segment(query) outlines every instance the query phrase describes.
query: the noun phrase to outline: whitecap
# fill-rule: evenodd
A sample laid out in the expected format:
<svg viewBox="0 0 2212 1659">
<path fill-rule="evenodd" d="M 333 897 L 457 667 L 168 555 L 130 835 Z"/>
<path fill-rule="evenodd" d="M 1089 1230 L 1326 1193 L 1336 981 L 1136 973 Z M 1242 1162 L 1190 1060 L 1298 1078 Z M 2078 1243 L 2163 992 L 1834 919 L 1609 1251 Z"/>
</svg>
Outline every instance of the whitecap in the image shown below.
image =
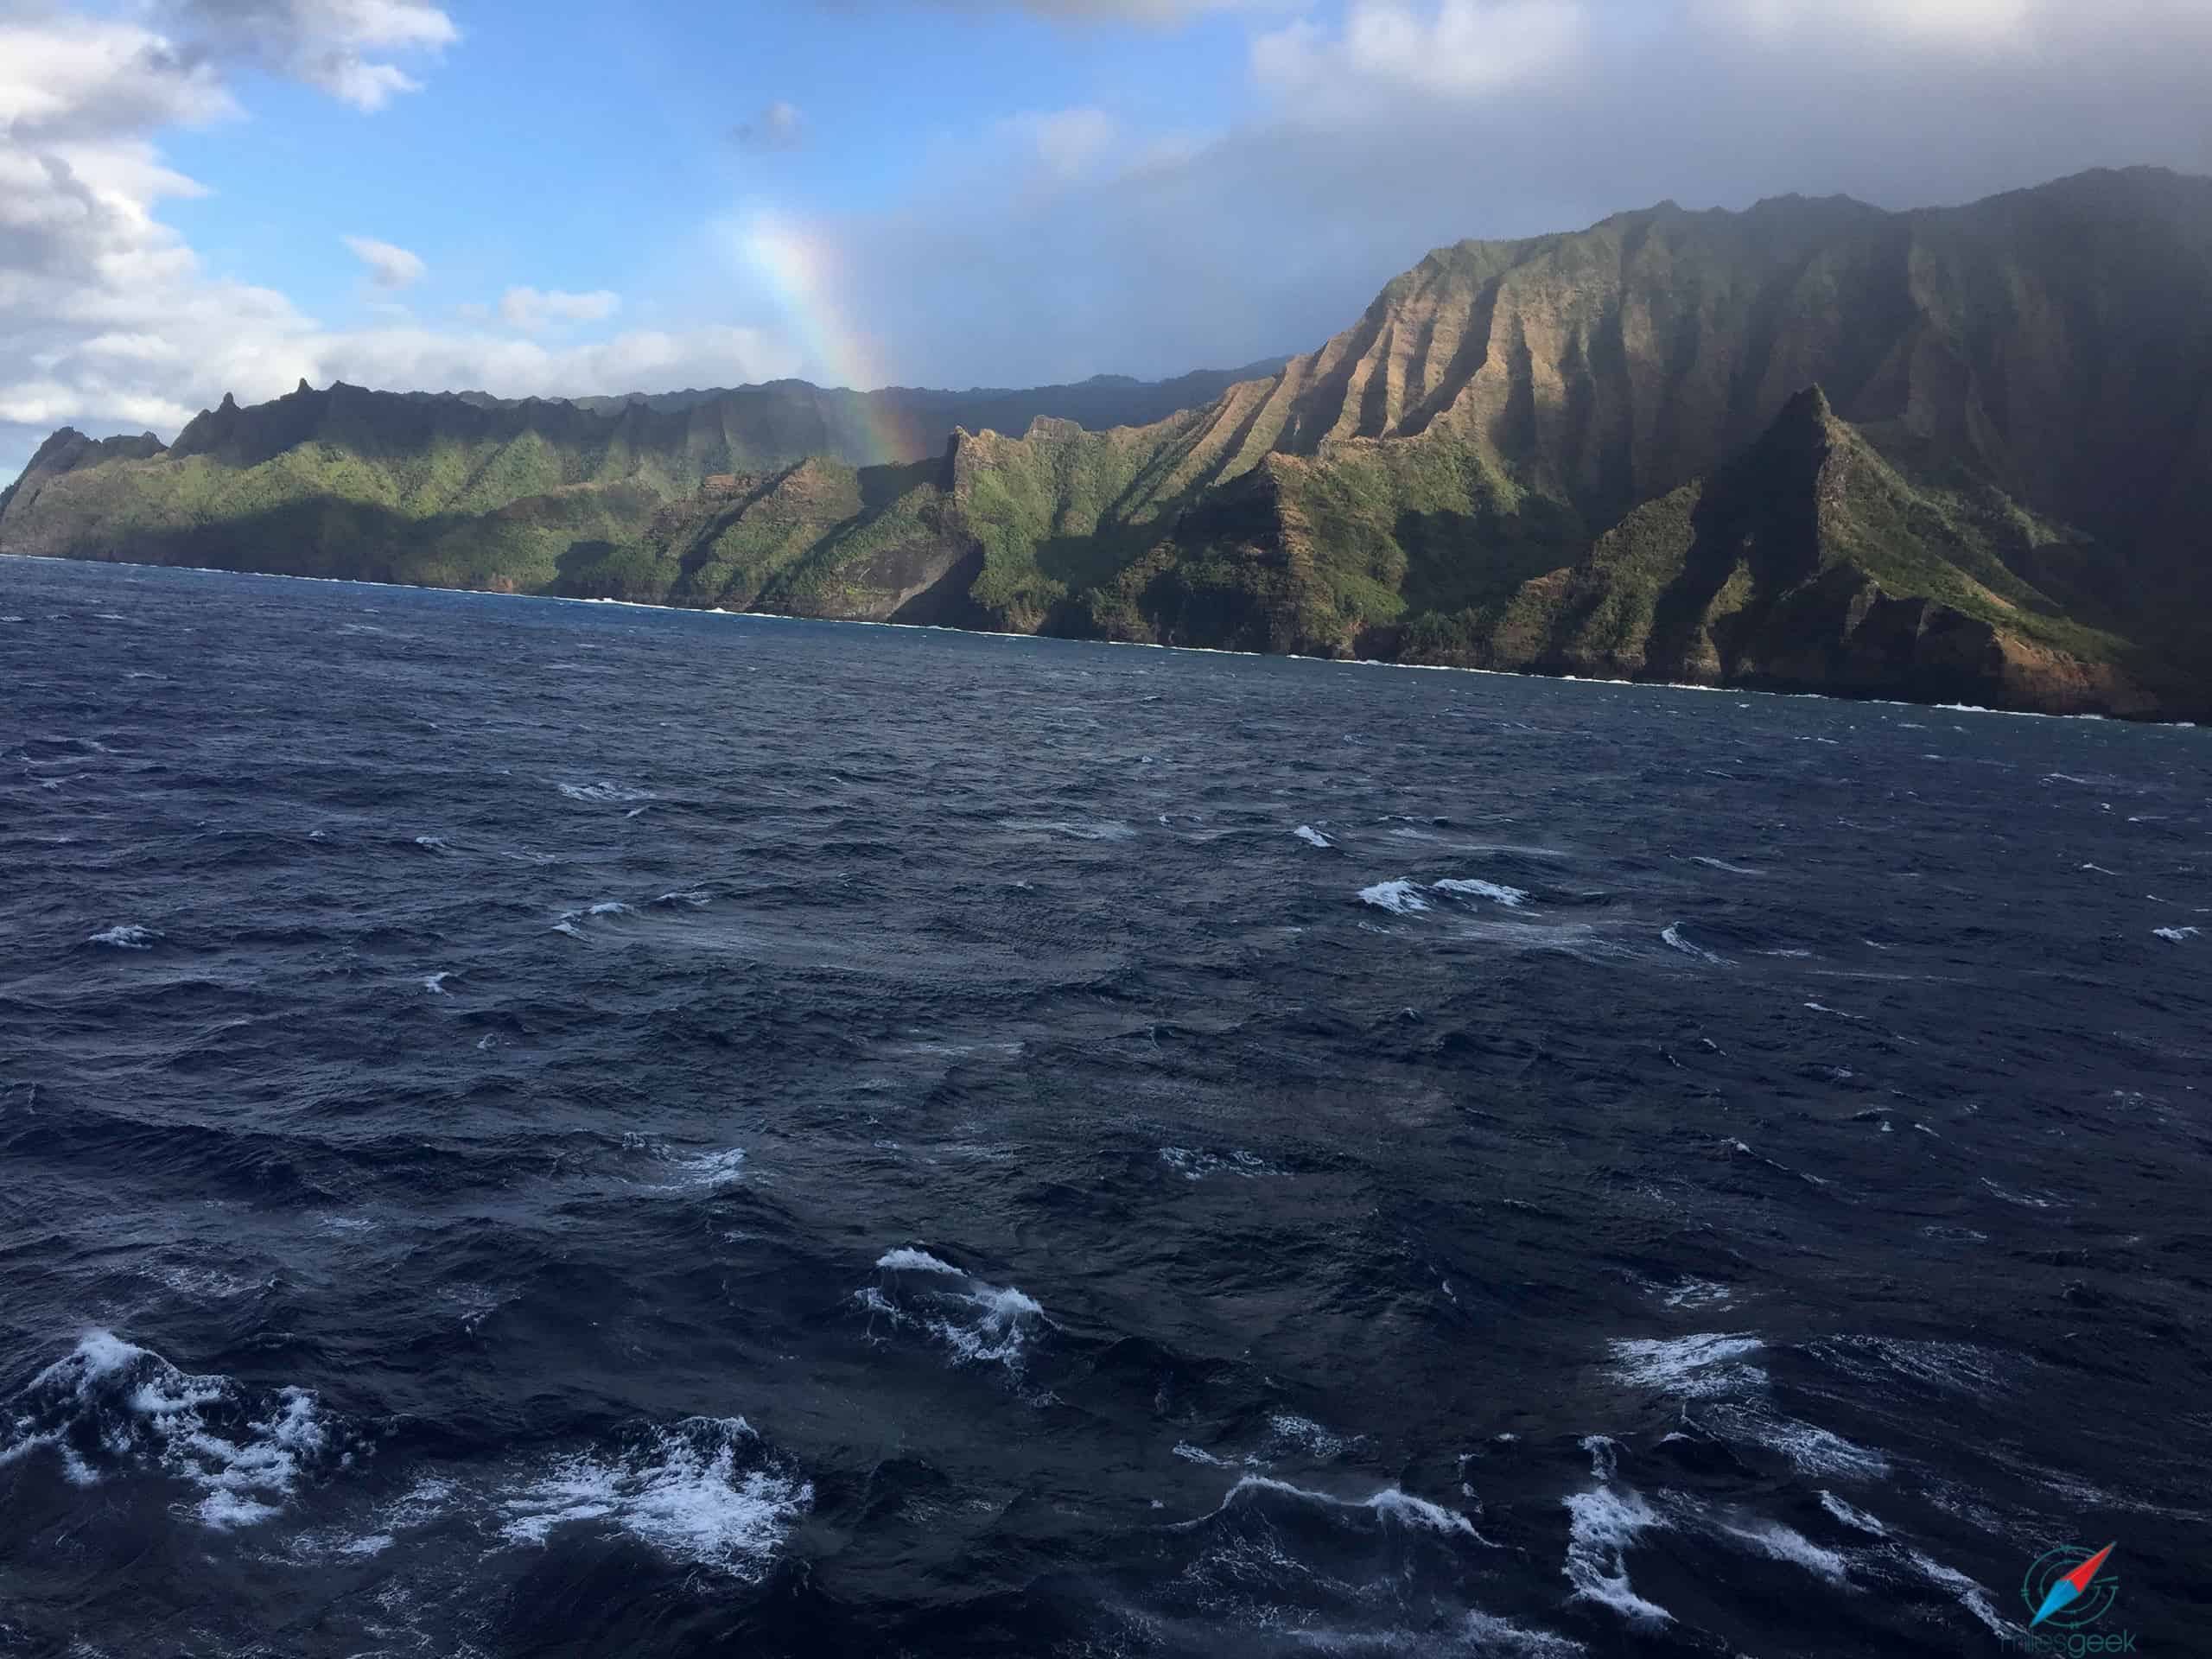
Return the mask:
<svg viewBox="0 0 2212 1659">
<path fill-rule="evenodd" d="M 1178 1147 L 1162 1147 L 1158 1151 L 1161 1160 L 1187 1180 L 1196 1183 L 1216 1173 L 1225 1173 L 1249 1179 L 1280 1173 L 1255 1154 L 1238 1148 L 1224 1154 Z"/>
<path fill-rule="evenodd" d="M 1382 1488 L 1363 1499 L 1347 1499 L 1300 1487 L 1268 1476 L 1243 1475 L 1224 1497 L 1221 1509 L 1225 1510 L 1240 1499 L 1249 1502 L 1260 1494 L 1268 1494 L 1319 1506 L 1370 1511 L 1380 1521 L 1449 1536 L 1479 1537 L 1473 1525 L 1464 1515 L 1411 1495 L 1395 1486 Z"/>
<path fill-rule="evenodd" d="M 92 1485 L 119 1467 L 152 1466 L 200 1490 L 200 1500 L 185 1511 L 212 1529 L 226 1530 L 259 1523 L 277 1513 L 301 1478 L 327 1461 L 334 1440 L 311 1391 L 288 1386 L 257 1408 L 244 1389 L 226 1376 L 188 1375 L 158 1355 L 103 1329 L 86 1332 L 70 1355 L 42 1370 L 0 1413 L 0 1466 L 22 1460 L 45 1448 L 54 1450 L 73 1484 Z"/>
<path fill-rule="evenodd" d="M 957 1276 L 964 1276 L 960 1269 L 923 1250 L 909 1247 L 900 1247 L 886 1252 L 875 1264 L 880 1270 L 900 1272 L 928 1272 Z"/>
<path fill-rule="evenodd" d="M 1810 1476 L 1868 1481 L 1885 1479 L 1891 1471 L 1888 1459 L 1882 1452 L 1861 1446 L 1828 1430 L 1777 1412 L 1761 1400 L 1714 1402 L 1702 1409 L 1705 1426 L 1732 1439 L 1745 1441 L 1781 1455 L 1801 1472 Z"/>
<path fill-rule="evenodd" d="M 743 1149 L 735 1147 L 684 1157 L 674 1157 L 670 1160 L 679 1176 L 674 1186 L 697 1189 L 719 1190 L 741 1181 L 747 1154 Z"/>
<path fill-rule="evenodd" d="M 1499 1659 L 1577 1659 L 1589 1651 L 1580 1643 L 1554 1633 L 1529 1630 L 1479 1610 L 1468 1611 L 1461 1629 L 1472 1653 L 1482 1656 L 1497 1656 Z"/>
<path fill-rule="evenodd" d="M 1993 1633 L 2008 1639 L 2017 1634 L 2013 1628 L 1997 1613 L 1986 1591 L 1966 1575 L 1937 1562 L 1913 1549 L 1904 1552 L 1911 1563 L 1929 1581 L 1949 1592 Z"/>
<path fill-rule="evenodd" d="M 1319 1461 L 1334 1461 L 1356 1446 L 1363 1437 L 1338 1435 L 1314 1421 L 1293 1413 L 1277 1412 L 1268 1418 L 1269 1440 L 1266 1450 L 1269 1456 L 1279 1457 L 1294 1449 Z"/>
<path fill-rule="evenodd" d="M 1672 1617 L 1666 1610 L 1634 1593 L 1624 1563 L 1627 1549 L 1643 1532 L 1664 1525 L 1658 1515 L 1637 1494 L 1603 1489 L 1568 1496 L 1564 1501 L 1570 1516 L 1570 1535 L 1563 1572 L 1573 1586 L 1574 1598 L 1600 1603 L 1631 1620 L 1653 1624 L 1669 1622 Z"/>
<path fill-rule="evenodd" d="M 1729 1287 L 1717 1282 L 1692 1278 L 1687 1278 L 1666 1291 L 1664 1300 L 1669 1307 L 1696 1308 L 1729 1300 L 1732 1294 Z"/>
<path fill-rule="evenodd" d="M 1832 1008 L 1816 1001 L 1807 1001 L 1802 1005 L 1808 1010 L 1856 1021 L 1864 1021 L 1865 1016 Z"/>
<path fill-rule="evenodd" d="M 780 1465 L 745 1419 L 696 1417 L 649 1433 L 619 1453 L 582 1453 L 556 1461 L 522 1490 L 500 1501 L 502 1535 L 513 1543 L 543 1545 L 557 1527 L 597 1522 L 611 1526 L 679 1560 L 753 1581 L 762 1576 L 794 1524 L 812 1508 L 813 1486 Z"/>
<path fill-rule="evenodd" d="M 1363 902 L 1395 914 L 1409 914 L 1428 911 L 1432 906 L 1421 896 L 1415 883 L 1402 878 L 1374 885 L 1360 891 L 1357 896 Z"/>
<path fill-rule="evenodd" d="M 1767 1519 L 1754 1519 L 1743 1523 L 1717 1522 L 1718 1531 L 1768 1558 L 1798 1567 L 1834 1585 L 1844 1586 L 1849 1583 L 1847 1562 L 1840 1554 L 1815 1544 L 1788 1526 Z"/>
<path fill-rule="evenodd" d="M 1526 891 L 1477 879 L 1446 879 L 1433 884 L 1434 889 L 1440 892 L 1487 898 L 1506 907 L 1518 907 L 1530 897 Z"/>
<path fill-rule="evenodd" d="M 1723 963 L 1723 958 L 1690 942 L 1681 934 L 1680 924 L 1674 924 L 1662 930 L 1660 937 L 1664 943 L 1676 950 L 1708 963 L 1718 965 Z"/>
<path fill-rule="evenodd" d="M 1317 848 L 1327 849 L 1335 845 L 1331 840 L 1311 826 L 1301 824 L 1293 832 L 1298 838 Z"/>
<path fill-rule="evenodd" d="M 1878 1538 L 1887 1538 L 1888 1529 L 1878 1519 L 1851 1504 L 1824 1488 L 1819 1494 L 1823 1508 L 1837 1520 L 1855 1529 Z"/>
<path fill-rule="evenodd" d="M 444 981 L 453 976 L 453 970 L 443 970 L 424 976 L 420 982 L 427 992 L 433 995 L 444 995 Z"/>
<path fill-rule="evenodd" d="M 596 804 L 626 804 L 658 798 L 652 791 L 604 780 L 582 785 L 563 782 L 556 785 L 560 793 L 572 801 Z"/>
<path fill-rule="evenodd" d="M 1980 1184 L 1999 1198 L 2018 1206 L 2039 1210 L 2046 1210 L 2057 1206 L 2058 1200 L 2048 1195 L 2013 1192 L 1987 1177 L 1980 1178 Z"/>
<path fill-rule="evenodd" d="M 415 844 L 428 851 L 442 853 L 450 850 L 448 842 L 443 838 L 434 835 L 421 835 L 414 838 Z"/>
<path fill-rule="evenodd" d="M 1763 871 L 1727 862 L 1714 857 L 1698 855 L 1694 857 L 1692 861 L 1721 871 L 1732 874 L 1754 876 L 1763 874 Z"/>
<path fill-rule="evenodd" d="M 1218 1457 L 1185 1441 L 1179 1441 L 1172 1449 L 1173 1455 L 1185 1460 L 1212 1467 L 1230 1468 L 1239 1466 L 1232 1460 Z"/>
<path fill-rule="evenodd" d="M 1031 1343 L 1051 1324 L 1039 1303 L 1014 1286 L 993 1286 L 922 1250 L 904 1247 L 886 1252 L 876 1263 L 880 1271 L 894 1276 L 889 1287 L 868 1286 L 855 1293 L 855 1300 L 873 1315 L 887 1318 L 893 1326 L 911 1325 L 925 1331 L 947 1348 L 955 1364 L 996 1363 L 1018 1376 L 1024 1368 Z"/>
<path fill-rule="evenodd" d="M 1734 1392 L 1764 1382 L 1764 1371 L 1738 1363 L 1763 1350 L 1765 1344 L 1756 1337 L 1738 1334 L 1700 1333 L 1670 1338 L 1618 1338 L 1607 1344 L 1613 1358 L 1611 1374 L 1623 1383 L 1693 1397 L 1704 1397 Z"/>
<path fill-rule="evenodd" d="M 89 937 L 88 943 L 118 949 L 149 950 L 164 936 L 156 930 L 138 925 L 118 925 Z"/>
<path fill-rule="evenodd" d="M 2184 943 L 2189 939 L 2199 936 L 2201 930 L 2193 925 L 2189 926 L 2163 927 L 2153 930 L 2154 936 L 2177 944 Z"/>
</svg>

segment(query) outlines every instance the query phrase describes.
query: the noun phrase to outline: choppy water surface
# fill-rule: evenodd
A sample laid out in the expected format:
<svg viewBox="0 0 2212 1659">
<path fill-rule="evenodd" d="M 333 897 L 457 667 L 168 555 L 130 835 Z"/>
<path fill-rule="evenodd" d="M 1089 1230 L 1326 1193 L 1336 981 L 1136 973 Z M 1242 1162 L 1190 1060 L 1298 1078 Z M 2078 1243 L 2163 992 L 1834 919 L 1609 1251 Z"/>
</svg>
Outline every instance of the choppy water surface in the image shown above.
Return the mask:
<svg viewBox="0 0 2212 1659">
<path fill-rule="evenodd" d="M 0 592 L 0 1652 L 32 1654 L 1946 1655 L 1997 1651 L 2039 1552 L 2118 1541 L 2115 1612 L 2145 1651 L 2200 1651 L 2212 1628 L 2212 1364 L 2208 1364 L 2212 779 L 2202 732 L 646 612 L 204 575 L 9 562 Z"/>
</svg>

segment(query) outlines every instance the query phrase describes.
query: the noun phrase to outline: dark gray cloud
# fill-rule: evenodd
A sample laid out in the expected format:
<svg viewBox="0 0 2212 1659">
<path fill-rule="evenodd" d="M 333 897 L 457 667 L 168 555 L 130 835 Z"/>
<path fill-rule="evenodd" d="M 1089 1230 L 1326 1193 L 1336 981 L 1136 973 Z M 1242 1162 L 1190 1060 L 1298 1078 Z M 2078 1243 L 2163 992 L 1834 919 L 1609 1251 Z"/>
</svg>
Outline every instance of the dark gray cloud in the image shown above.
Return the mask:
<svg viewBox="0 0 2212 1659">
<path fill-rule="evenodd" d="M 1105 369 L 1156 375 L 1311 347 L 1354 320 L 1382 283 L 1434 246 L 1470 236 L 1512 237 L 1583 226 L 1614 212 L 1672 199 L 1689 207 L 1743 207 L 1768 194 L 1846 193 L 1890 208 L 1958 202 L 2096 166 L 2151 163 L 2212 173 L 2212 127 L 2202 67 L 2212 60 L 2212 7 L 2192 0 L 2118 0 L 2075 16 L 2040 0 L 1865 0 L 1851 29 L 1806 0 L 1689 0 L 1665 10 L 1551 0 L 1355 7 L 1351 31 L 1294 24 L 1269 34 L 1254 63 L 1274 100 L 1263 115 L 1205 140 L 1150 151 L 1129 138 L 1115 164 L 1027 192 L 976 188 L 1013 165 L 999 155 L 897 216 L 841 226 L 848 315 L 875 338 L 898 378 L 925 384 L 1026 384 Z M 1452 15 L 1520 29 L 1501 62 L 1496 30 L 1447 27 Z M 1453 47 L 1494 54 L 1487 66 L 1438 62 Z M 1558 42 L 1548 61 L 1529 42 Z"/>
</svg>

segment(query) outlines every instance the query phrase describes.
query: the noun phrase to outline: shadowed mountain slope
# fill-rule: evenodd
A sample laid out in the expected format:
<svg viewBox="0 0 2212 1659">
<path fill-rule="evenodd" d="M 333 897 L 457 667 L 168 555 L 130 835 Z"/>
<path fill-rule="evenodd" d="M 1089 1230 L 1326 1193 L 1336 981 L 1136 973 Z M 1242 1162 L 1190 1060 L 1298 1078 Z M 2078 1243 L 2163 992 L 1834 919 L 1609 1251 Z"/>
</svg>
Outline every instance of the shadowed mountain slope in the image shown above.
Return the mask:
<svg viewBox="0 0 2212 1659">
<path fill-rule="evenodd" d="M 1135 387 L 1109 380 L 1028 394 L 849 394 L 785 385 L 582 405 L 327 391 L 201 416 L 162 454 L 57 434 L 0 510 L 0 550 L 231 564 L 406 581 L 1257 649 L 2004 702 L 2017 706 L 2150 715 L 2212 707 L 2212 181 L 2143 170 L 2090 174 L 1961 207 L 1891 214 L 1845 199 L 1770 200 L 1741 214 L 1658 206 L 1571 234 L 1440 248 L 1387 286 L 1351 329 L 1275 371 Z M 1116 422 L 1117 400 L 1188 396 L 1190 406 Z M 893 410 L 939 432 L 943 443 L 898 437 Z"/>
</svg>

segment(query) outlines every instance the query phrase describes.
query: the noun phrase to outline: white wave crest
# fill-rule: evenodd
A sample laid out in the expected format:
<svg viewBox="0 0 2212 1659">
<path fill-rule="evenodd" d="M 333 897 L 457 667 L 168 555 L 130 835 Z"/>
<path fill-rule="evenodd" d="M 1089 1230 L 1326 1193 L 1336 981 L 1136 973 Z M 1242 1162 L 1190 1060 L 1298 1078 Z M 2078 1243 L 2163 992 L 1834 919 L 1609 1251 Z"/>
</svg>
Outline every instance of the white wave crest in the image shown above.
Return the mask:
<svg viewBox="0 0 2212 1659">
<path fill-rule="evenodd" d="M 1725 960 L 1717 955 L 1688 940 L 1682 934 L 1680 923 L 1671 925 L 1662 931 L 1661 937 L 1663 943 L 1678 951 L 1710 964 L 1719 965 Z"/>
<path fill-rule="evenodd" d="M 2153 930 L 2154 936 L 2175 944 L 2182 944 L 2193 938 L 2198 937 L 2202 930 L 2193 925 L 2187 926 L 2164 927 Z"/>
<path fill-rule="evenodd" d="M 1888 1529 L 1878 1519 L 1851 1504 L 1827 1490 L 1821 1490 L 1820 1497 L 1823 1508 L 1837 1520 L 1855 1529 L 1878 1538 L 1888 1537 Z"/>
<path fill-rule="evenodd" d="M 1527 891 L 1477 879 L 1446 879 L 1433 884 L 1435 891 L 1485 898 L 1508 907 L 1519 907 L 1530 897 Z"/>
<path fill-rule="evenodd" d="M 854 1298 L 874 1316 L 924 1330 L 950 1350 L 954 1364 L 996 1363 L 1017 1376 L 1023 1371 L 1029 1348 L 1040 1332 L 1050 1325 L 1041 1305 L 1015 1287 L 990 1285 L 922 1250 L 905 1246 L 886 1252 L 876 1263 L 880 1271 L 895 1277 L 892 1285 L 864 1287 Z"/>
<path fill-rule="evenodd" d="M 1395 1486 L 1383 1488 L 1363 1499 L 1347 1499 L 1306 1489 L 1269 1477 L 1247 1474 L 1240 1478 L 1224 1499 L 1223 1510 L 1241 1501 L 1249 1503 L 1261 1494 L 1271 1494 L 1308 1503 L 1344 1510 L 1363 1510 L 1373 1513 L 1379 1521 L 1448 1536 L 1478 1537 L 1475 1528 L 1465 1516 L 1408 1493 Z"/>
<path fill-rule="evenodd" d="M 557 1527 L 604 1522 L 678 1560 L 754 1581 L 762 1576 L 794 1523 L 811 1509 L 812 1484 L 781 1467 L 743 1418 L 700 1418 L 652 1430 L 620 1452 L 581 1454 L 558 1460 L 518 1492 L 502 1500 L 502 1535 L 518 1544 L 543 1544 Z"/>
<path fill-rule="evenodd" d="M 1671 1621 L 1672 1614 L 1634 1592 L 1624 1563 L 1627 1549 L 1643 1533 L 1665 1524 L 1640 1496 L 1608 1488 L 1568 1496 L 1564 1501 L 1570 1516 L 1570 1533 L 1563 1573 L 1573 1586 L 1574 1599 L 1597 1602 L 1636 1622 L 1656 1625 Z"/>
<path fill-rule="evenodd" d="M 1764 1519 L 1755 1519 L 1741 1524 L 1720 1522 L 1718 1529 L 1727 1537 L 1768 1558 L 1798 1567 L 1829 1582 L 1840 1586 L 1850 1584 L 1847 1562 L 1841 1554 L 1815 1544 L 1784 1524 Z"/>
<path fill-rule="evenodd" d="M 626 804 L 658 798 L 653 791 L 639 787 L 626 785 L 606 780 L 581 785 L 563 782 L 557 785 L 560 793 L 570 800 L 590 804 Z"/>
<path fill-rule="evenodd" d="M 1622 1382 L 1690 1397 L 1712 1397 L 1764 1384 L 1764 1372 L 1737 1363 L 1764 1348 L 1762 1340 L 1751 1336 L 1701 1332 L 1670 1339 L 1618 1339 L 1608 1344 L 1613 1357 L 1612 1375 Z"/>
<path fill-rule="evenodd" d="M 72 1483 L 91 1486 L 118 1470 L 150 1466 L 198 1489 L 201 1497 L 188 1511 L 203 1525 L 219 1530 L 252 1525 L 275 1516 L 303 1476 L 326 1461 L 334 1440 L 310 1390 L 285 1387 L 257 1408 L 245 1389 L 226 1376 L 188 1375 L 158 1355 L 103 1329 L 86 1332 L 70 1355 L 43 1370 L 5 1408 L 0 1421 L 0 1466 L 51 1448 Z"/>
<path fill-rule="evenodd" d="M 1363 902 L 1395 914 L 1409 914 L 1429 911 L 1431 905 L 1422 898 L 1415 883 L 1402 878 L 1373 885 L 1360 891 L 1357 896 Z"/>
<path fill-rule="evenodd" d="M 1326 836 L 1311 826 L 1301 824 L 1293 832 L 1298 838 L 1317 848 L 1327 849 L 1335 844 Z"/>
<path fill-rule="evenodd" d="M 90 937 L 88 943 L 112 948 L 140 950 L 149 950 L 165 936 L 156 930 L 138 925 L 118 925 L 106 929 Z"/>
</svg>

